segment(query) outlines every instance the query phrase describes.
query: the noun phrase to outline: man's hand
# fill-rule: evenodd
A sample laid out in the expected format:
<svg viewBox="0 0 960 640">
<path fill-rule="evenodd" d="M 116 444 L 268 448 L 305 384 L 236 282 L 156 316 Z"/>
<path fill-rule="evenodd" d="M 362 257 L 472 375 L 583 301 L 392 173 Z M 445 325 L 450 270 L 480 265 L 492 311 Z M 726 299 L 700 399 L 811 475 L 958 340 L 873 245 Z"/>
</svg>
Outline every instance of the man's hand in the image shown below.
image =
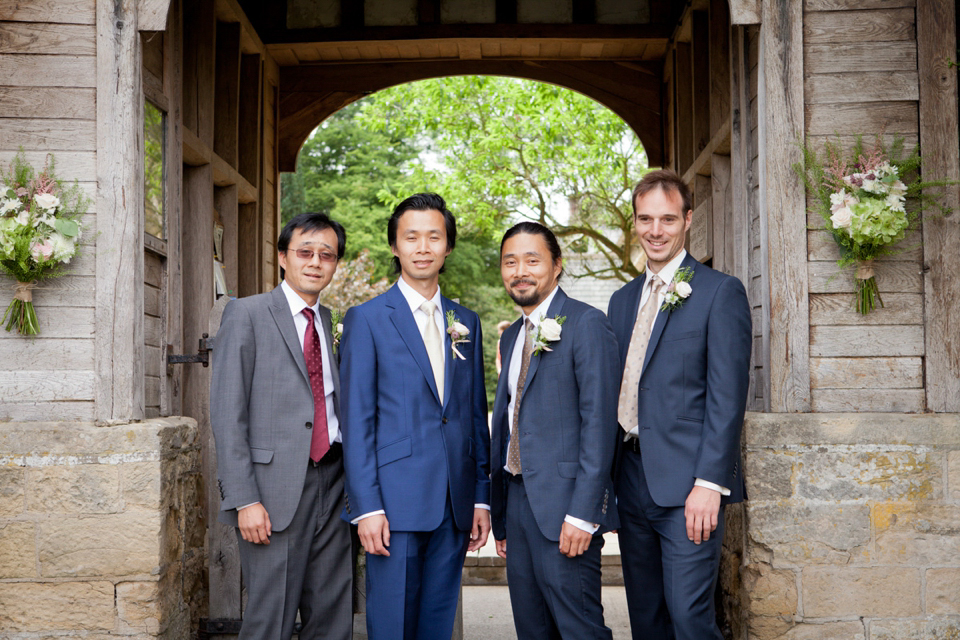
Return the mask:
<svg viewBox="0 0 960 640">
<path fill-rule="evenodd" d="M 475 508 L 473 522 L 473 526 L 470 535 L 470 542 L 468 547 L 468 551 L 475 551 L 485 545 L 491 528 L 490 514 L 489 510 L 481 508 Z"/>
<path fill-rule="evenodd" d="M 238 511 L 238 526 L 243 540 L 257 544 L 270 544 L 269 537 L 272 534 L 272 525 L 268 513 L 261 503 L 256 503 L 243 508 Z"/>
<path fill-rule="evenodd" d="M 390 538 L 389 524 L 385 515 L 379 514 L 361 519 L 358 524 L 358 534 L 362 545 L 366 552 L 375 555 L 389 556 L 390 554 L 388 550 Z"/>
<path fill-rule="evenodd" d="M 711 533 L 718 527 L 718 514 L 721 502 L 721 496 L 720 492 L 704 487 L 694 486 L 685 502 L 686 527 L 688 539 L 699 545 L 703 541 L 709 540 Z"/>
<path fill-rule="evenodd" d="M 502 540 L 495 540 L 497 554 L 501 557 L 505 559 L 506 557 L 506 540 L 505 538 Z"/>
<path fill-rule="evenodd" d="M 590 533 L 586 532 L 567 522 L 563 522 L 562 528 L 559 540 L 559 549 L 561 553 L 568 557 L 572 558 L 583 554 L 589 547 L 592 537 Z"/>
</svg>

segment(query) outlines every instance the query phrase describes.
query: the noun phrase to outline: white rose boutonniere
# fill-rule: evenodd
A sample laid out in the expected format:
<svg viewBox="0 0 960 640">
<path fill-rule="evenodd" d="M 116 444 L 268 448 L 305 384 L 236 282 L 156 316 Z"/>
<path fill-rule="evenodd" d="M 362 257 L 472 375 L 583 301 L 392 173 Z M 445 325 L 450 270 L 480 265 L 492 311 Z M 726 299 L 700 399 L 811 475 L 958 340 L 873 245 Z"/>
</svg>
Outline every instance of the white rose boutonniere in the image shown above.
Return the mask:
<svg viewBox="0 0 960 640">
<path fill-rule="evenodd" d="M 547 318 L 541 317 L 534 341 L 532 355 L 537 356 L 543 351 L 553 351 L 546 345 L 550 342 L 554 342 L 560 340 L 562 331 L 561 327 L 567 317 L 558 315 L 553 318 Z"/>
<path fill-rule="evenodd" d="M 693 292 L 692 287 L 689 283 L 692 279 L 694 275 L 693 269 L 686 267 L 682 267 L 676 271 L 673 279 L 667 289 L 662 306 L 660 308 L 661 311 L 670 312 L 682 306 L 684 302 Z"/>
<path fill-rule="evenodd" d="M 465 336 L 469 335 L 470 331 L 466 326 L 460 323 L 453 310 L 449 310 L 446 314 L 447 328 L 447 332 L 451 338 L 451 349 L 454 356 L 462 360 L 466 359 L 457 348 L 457 344 L 467 343 L 471 342 Z"/>
</svg>

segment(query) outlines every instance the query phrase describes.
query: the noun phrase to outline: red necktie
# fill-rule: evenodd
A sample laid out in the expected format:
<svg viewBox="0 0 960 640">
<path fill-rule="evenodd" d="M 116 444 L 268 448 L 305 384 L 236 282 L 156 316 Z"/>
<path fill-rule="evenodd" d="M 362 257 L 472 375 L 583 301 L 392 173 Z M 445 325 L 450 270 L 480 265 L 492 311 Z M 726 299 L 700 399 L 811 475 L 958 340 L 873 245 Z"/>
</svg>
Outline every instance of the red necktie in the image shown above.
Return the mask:
<svg viewBox="0 0 960 640">
<path fill-rule="evenodd" d="M 319 461 L 330 448 L 327 422 L 325 396 L 323 380 L 323 370 L 321 346 L 319 336 L 314 323 L 314 311 L 310 308 L 305 308 L 302 313 L 307 317 L 308 322 L 304 336 L 304 355 L 314 399 L 315 414 L 310 453 L 310 458 L 315 462 Z"/>
</svg>

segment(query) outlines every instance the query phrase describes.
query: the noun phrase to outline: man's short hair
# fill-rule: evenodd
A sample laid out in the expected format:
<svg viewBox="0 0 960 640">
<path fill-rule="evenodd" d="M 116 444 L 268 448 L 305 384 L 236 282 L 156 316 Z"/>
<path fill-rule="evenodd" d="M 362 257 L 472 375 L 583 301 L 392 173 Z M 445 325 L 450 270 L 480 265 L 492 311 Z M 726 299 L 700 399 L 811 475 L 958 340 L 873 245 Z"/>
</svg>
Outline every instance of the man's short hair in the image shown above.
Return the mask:
<svg viewBox="0 0 960 640">
<path fill-rule="evenodd" d="M 388 243 L 391 248 L 396 248 L 398 223 L 403 214 L 410 210 L 419 211 L 435 210 L 442 213 L 445 225 L 447 249 L 454 249 L 456 241 L 456 222 L 454 216 L 447 208 L 444 199 L 436 193 L 419 193 L 406 198 L 396 206 L 388 222 Z M 399 259 L 394 255 L 393 260 L 394 273 L 401 274 L 401 265 Z M 444 273 L 444 267 L 440 268 L 440 273 Z"/>
<path fill-rule="evenodd" d="M 662 169 L 647 172 L 634 188 L 632 195 L 632 204 L 634 218 L 637 214 L 636 203 L 638 197 L 644 196 L 658 188 L 667 193 L 678 193 L 682 201 L 682 213 L 685 218 L 687 212 L 692 210 L 692 195 L 690 189 L 676 172 L 668 169 Z"/>
<path fill-rule="evenodd" d="M 524 221 L 513 225 L 504 235 L 501 241 L 500 254 L 502 259 L 504 245 L 507 240 L 517 234 L 522 233 L 542 236 L 551 254 L 552 261 L 555 263 L 561 260 L 561 249 L 556 235 L 547 227 L 537 222 L 529 221 Z M 558 276 L 558 280 L 565 274 L 561 266 L 561 271 Z"/>
<path fill-rule="evenodd" d="M 278 237 L 277 246 L 279 252 L 287 252 L 289 244 L 295 231 L 299 230 L 303 233 L 309 233 L 329 229 L 333 229 L 337 237 L 337 258 L 342 260 L 345 250 L 346 234 L 343 226 L 338 222 L 330 218 L 327 214 L 318 212 L 309 212 L 296 215 L 286 224 Z"/>
</svg>

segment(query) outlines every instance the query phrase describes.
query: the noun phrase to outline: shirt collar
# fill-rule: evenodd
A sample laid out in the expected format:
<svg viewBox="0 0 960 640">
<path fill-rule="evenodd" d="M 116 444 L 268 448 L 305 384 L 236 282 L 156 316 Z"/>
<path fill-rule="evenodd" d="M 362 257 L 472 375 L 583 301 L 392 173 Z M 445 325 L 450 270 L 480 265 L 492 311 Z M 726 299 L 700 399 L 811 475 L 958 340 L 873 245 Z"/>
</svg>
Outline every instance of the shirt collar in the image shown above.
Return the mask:
<svg viewBox="0 0 960 640">
<path fill-rule="evenodd" d="M 313 306 L 308 305 L 298 293 L 288 284 L 286 280 L 282 280 L 281 287 L 285 295 L 293 317 L 302 313 L 303 309 L 308 308 L 312 309 L 315 318 L 319 317 L 319 301 Z"/>
<path fill-rule="evenodd" d="M 529 319 L 536 328 L 539 324 L 541 317 L 546 317 L 550 306 L 559 288 L 557 284 L 551 292 L 533 311 L 529 316 L 525 315 L 523 317 L 524 320 Z"/>
<path fill-rule="evenodd" d="M 412 288 L 401 276 L 397 281 L 397 285 L 401 293 L 402 293 L 412 312 L 418 310 L 423 303 L 428 299 Z M 441 294 L 438 286 L 437 290 L 431 300 L 442 313 Z"/>
<path fill-rule="evenodd" d="M 665 284 L 669 285 L 672 281 L 676 272 L 679 268 L 687 254 L 686 249 L 681 249 L 681 251 L 656 274 Z"/>
</svg>

